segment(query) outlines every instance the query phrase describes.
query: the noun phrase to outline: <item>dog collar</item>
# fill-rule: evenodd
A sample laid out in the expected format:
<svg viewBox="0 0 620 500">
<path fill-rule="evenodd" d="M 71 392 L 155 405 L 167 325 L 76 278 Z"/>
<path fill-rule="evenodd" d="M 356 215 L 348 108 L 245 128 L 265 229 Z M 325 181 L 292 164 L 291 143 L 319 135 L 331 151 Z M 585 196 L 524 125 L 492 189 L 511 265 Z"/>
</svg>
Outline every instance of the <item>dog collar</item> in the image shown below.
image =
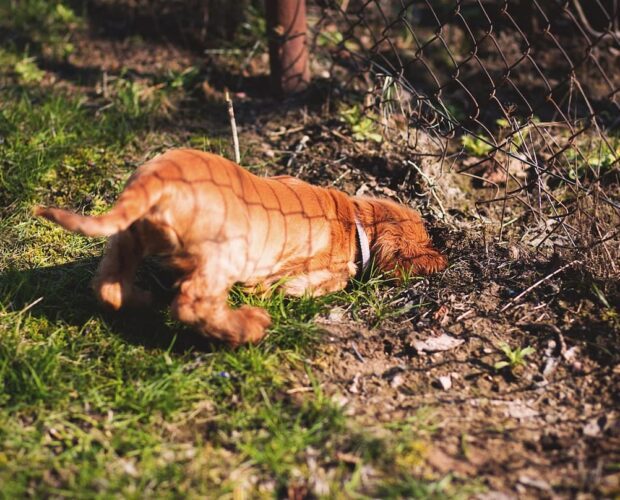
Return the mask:
<svg viewBox="0 0 620 500">
<path fill-rule="evenodd" d="M 365 271 L 370 261 L 370 248 L 368 238 L 366 233 L 362 224 L 356 216 L 354 219 L 361 252 L 362 258 L 362 271 Z"/>
</svg>

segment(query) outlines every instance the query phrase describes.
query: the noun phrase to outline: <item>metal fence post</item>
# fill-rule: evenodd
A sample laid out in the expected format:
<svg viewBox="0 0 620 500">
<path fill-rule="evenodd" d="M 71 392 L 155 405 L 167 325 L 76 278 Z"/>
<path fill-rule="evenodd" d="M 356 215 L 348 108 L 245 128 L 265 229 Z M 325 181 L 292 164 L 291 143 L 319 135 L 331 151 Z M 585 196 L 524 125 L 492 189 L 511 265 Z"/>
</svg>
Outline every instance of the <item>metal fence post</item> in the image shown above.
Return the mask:
<svg viewBox="0 0 620 500">
<path fill-rule="evenodd" d="M 302 90 L 306 88 L 310 79 L 308 60 L 306 9 L 305 0 L 266 0 L 266 20 L 269 43 L 271 79 L 273 91 L 277 94 L 291 94 Z"/>
</svg>

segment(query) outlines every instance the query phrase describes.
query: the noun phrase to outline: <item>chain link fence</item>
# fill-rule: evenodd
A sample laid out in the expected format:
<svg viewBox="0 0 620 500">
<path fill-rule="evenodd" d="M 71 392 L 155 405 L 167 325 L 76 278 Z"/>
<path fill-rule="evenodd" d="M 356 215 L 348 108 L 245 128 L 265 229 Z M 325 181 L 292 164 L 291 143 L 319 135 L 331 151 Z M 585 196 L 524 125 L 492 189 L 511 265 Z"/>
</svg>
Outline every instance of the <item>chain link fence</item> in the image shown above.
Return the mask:
<svg viewBox="0 0 620 500">
<path fill-rule="evenodd" d="M 327 50 L 331 61 L 330 78 L 361 99 L 367 116 L 372 116 L 391 139 L 405 143 L 411 156 L 411 168 L 416 168 L 433 190 L 441 176 L 460 174 L 474 187 L 475 210 L 480 218 L 498 229 L 499 238 L 516 227 L 520 238 L 540 250 L 567 251 L 592 266 L 598 274 L 618 274 L 620 267 L 620 201 L 619 194 L 620 136 L 620 0 L 552 0 L 545 2 L 537 0 L 490 1 L 486 0 L 324 0 L 309 5 L 314 34 L 314 52 Z M 428 158 L 435 169 L 420 169 L 421 159 Z M 438 197 L 440 217 L 447 214 Z"/>
</svg>

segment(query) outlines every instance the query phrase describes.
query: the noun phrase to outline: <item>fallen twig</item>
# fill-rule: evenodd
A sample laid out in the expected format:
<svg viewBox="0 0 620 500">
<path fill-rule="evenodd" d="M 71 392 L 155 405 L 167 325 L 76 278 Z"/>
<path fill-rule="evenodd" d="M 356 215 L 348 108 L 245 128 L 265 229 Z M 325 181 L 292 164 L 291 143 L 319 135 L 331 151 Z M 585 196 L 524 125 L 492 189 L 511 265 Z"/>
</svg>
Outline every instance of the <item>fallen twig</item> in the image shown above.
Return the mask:
<svg viewBox="0 0 620 500">
<path fill-rule="evenodd" d="M 292 166 L 293 162 L 298 155 L 304 148 L 306 144 L 310 139 L 308 135 L 303 135 L 296 147 L 294 151 L 290 153 L 290 156 L 286 165 L 288 169 Z M 297 175 L 301 174 L 303 172 L 304 166 L 302 165 Z"/>
<path fill-rule="evenodd" d="M 313 386 L 306 386 L 304 387 L 298 387 L 290 389 L 285 392 L 288 394 L 293 394 L 300 393 L 311 392 L 317 388 Z M 318 386 L 321 388 L 322 384 Z"/>
<path fill-rule="evenodd" d="M 464 319 L 468 316 L 474 312 L 473 308 L 463 313 L 456 318 L 455 322 L 458 322 Z"/>
<path fill-rule="evenodd" d="M 235 117 L 234 112 L 233 103 L 227 90 L 225 93 L 225 98 L 228 108 L 233 138 L 233 142 L 235 158 L 235 163 L 240 163 L 240 155 L 238 135 Z"/>
<path fill-rule="evenodd" d="M 360 362 L 365 363 L 365 359 L 364 358 L 358 350 L 355 344 L 356 343 L 352 343 L 352 349 L 359 360 Z"/>
<path fill-rule="evenodd" d="M 36 305 L 44 299 L 44 297 L 40 297 L 38 298 L 29 304 L 19 311 L 20 315 L 24 313 Z"/>
<path fill-rule="evenodd" d="M 283 128 L 280 130 L 274 132 L 268 133 L 269 137 L 272 139 L 285 135 L 287 135 L 298 132 L 303 131 L 306 127 L 303 125 L 295 127 L 289 129 Z"/>
<path fill-rule="evenodd" d="M 215 49 L 206 49 L 205 48 L 204 53 L 210 55 L 238 55 L 243 54 L 246 50 L 238 49 L 213 48 Z"/>
<path fill-rule="evenodd" d="M 513 306 L 523 297 L 549 279 L 562 271 L 567 268 L 582 261 L 575 260 L 561 267 L 550 274 L 544 277 L 529 287 L 511 300 L 499 311 L 502 312 Z"/>
</svg>

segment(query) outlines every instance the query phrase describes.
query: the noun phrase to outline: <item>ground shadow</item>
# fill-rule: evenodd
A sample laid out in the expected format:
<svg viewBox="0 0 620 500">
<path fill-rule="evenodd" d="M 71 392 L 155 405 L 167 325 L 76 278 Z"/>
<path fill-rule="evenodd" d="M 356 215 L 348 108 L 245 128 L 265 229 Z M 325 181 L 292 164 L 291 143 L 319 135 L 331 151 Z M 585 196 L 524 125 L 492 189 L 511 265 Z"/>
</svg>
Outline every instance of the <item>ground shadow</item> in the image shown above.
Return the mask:
<svg viewBox="0 0 620 500">
<path fill-rule="evenodd" d="M 148 262 L 139 273 L 138 284 L 154 292 L 155 303 L 147 309 L 117 312 L 105 311 L 97 302 L 90 287 L 90 282 L 97 266 L 98 258 L 87 258 L 64 264 L 25 270 L 9 270 L 0 274 L 0 297 L 6 309 L 14 311 L 28 310 L 28 314 L 37 317 L 43 317 L 53 323 L 62 323 L 82 329 L 93 319 L 101 319 L 113 333 L 118 335 L 130 343 L 152 349 L 167 349 L 171 347 L 173 352 L 181 353 L 189 350 L 207 352 L 223 348 L 220 344 L 214 342 L 170 318 L 168 306 L 173 296 L 173 276 L 155 263 Z"/>
</svg>

